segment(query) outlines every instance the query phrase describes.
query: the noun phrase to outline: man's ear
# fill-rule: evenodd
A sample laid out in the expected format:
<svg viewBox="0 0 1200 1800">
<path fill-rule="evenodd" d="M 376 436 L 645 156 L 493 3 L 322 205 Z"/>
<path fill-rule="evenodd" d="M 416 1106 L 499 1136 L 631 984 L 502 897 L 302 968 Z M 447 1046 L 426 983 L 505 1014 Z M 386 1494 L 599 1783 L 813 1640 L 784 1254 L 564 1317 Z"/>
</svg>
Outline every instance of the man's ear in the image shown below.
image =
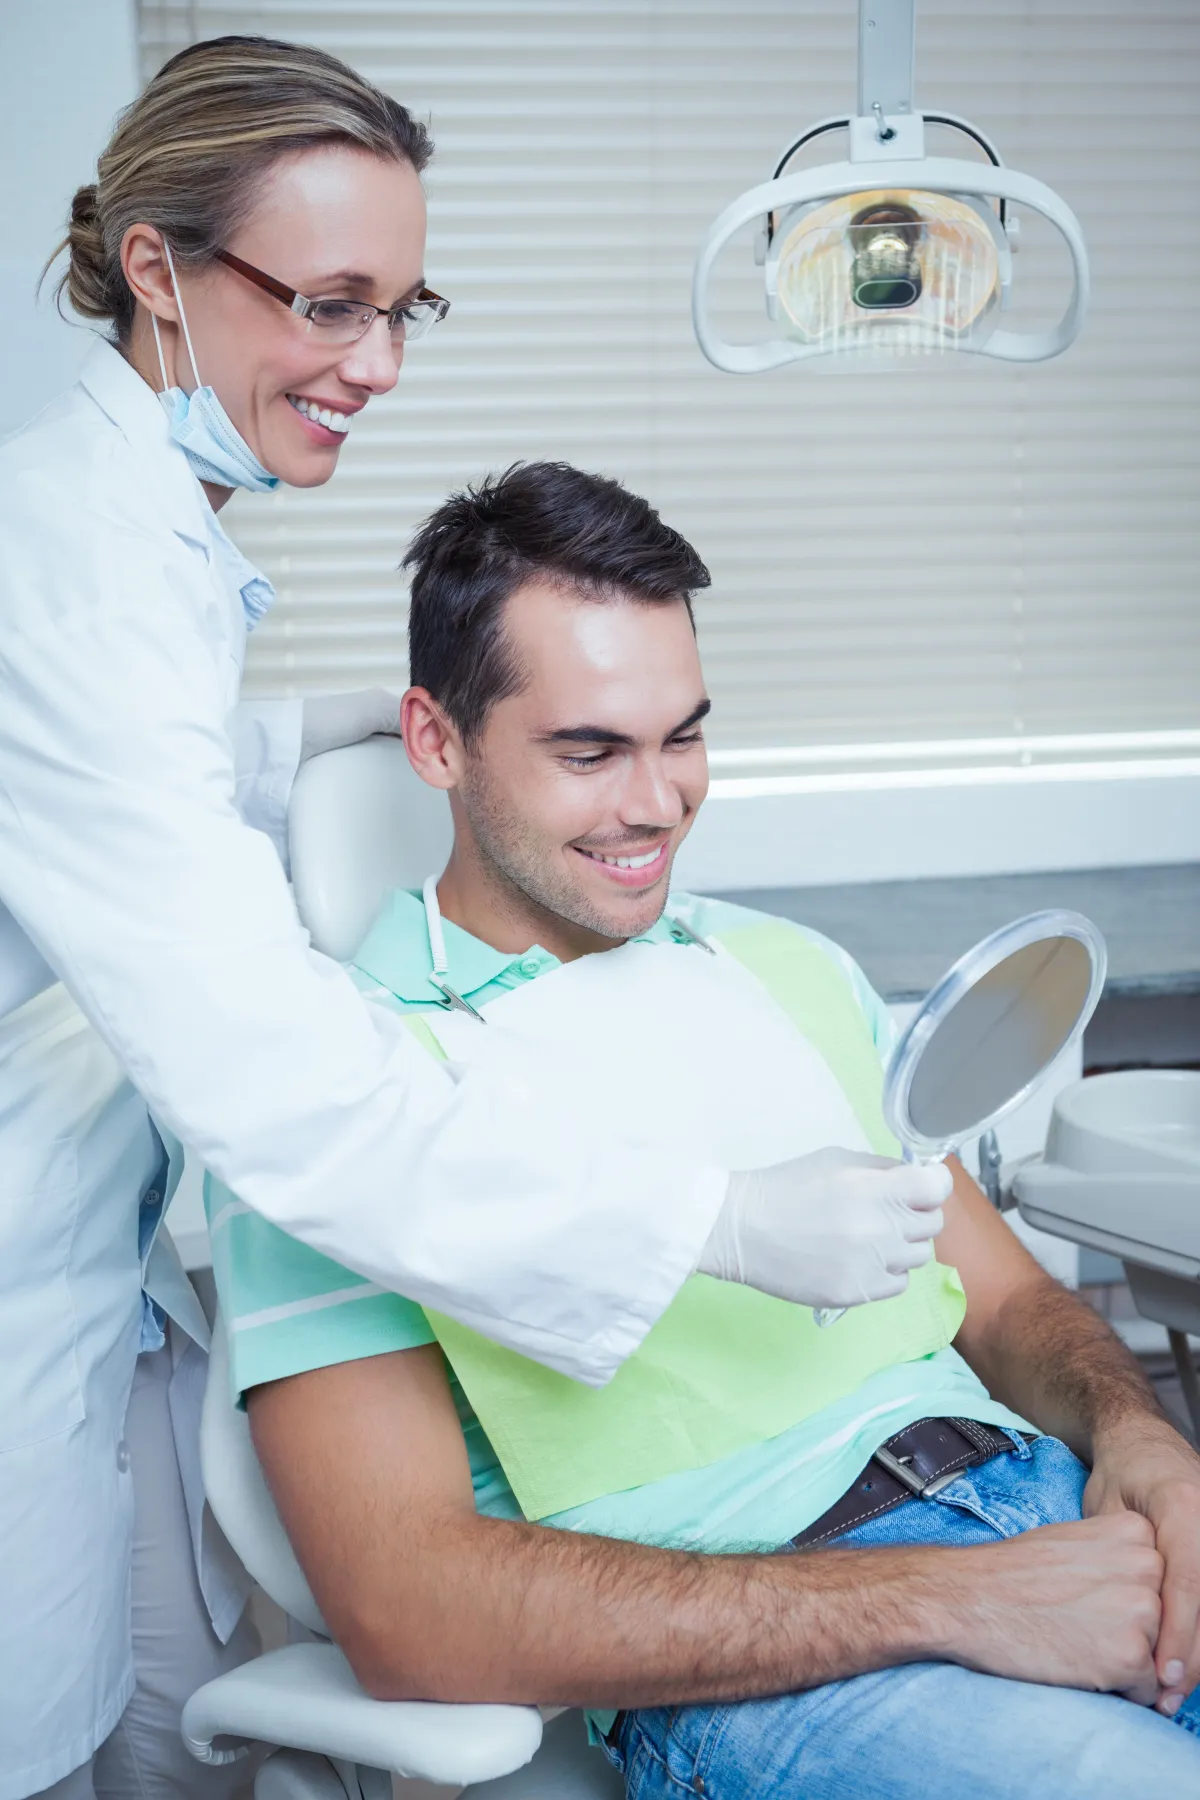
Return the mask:
<svg viewBox="0 0 1200 1800">
<path fill-rule="evenodd" d="M 412 768 L 431 787 L 451 791 L 459 785 L 466 762 L 461 736 L 429 691 L 421 687 L 410 687 L 402 697 L 400 707 L 400 731 Z"/>
</svg>

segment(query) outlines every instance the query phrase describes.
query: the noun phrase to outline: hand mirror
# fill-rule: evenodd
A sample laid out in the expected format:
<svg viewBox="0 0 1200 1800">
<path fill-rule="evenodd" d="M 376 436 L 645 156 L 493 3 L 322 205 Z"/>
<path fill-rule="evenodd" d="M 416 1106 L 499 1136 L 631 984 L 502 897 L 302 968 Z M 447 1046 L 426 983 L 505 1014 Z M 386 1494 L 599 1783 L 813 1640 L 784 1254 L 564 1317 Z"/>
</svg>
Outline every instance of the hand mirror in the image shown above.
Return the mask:
<svg viewBox="0 0 1200 1800">
<path fill-rule="evenodd" d="M 967 1140 L 980 1136 L 1034 1093 L 1060 1054 L 1081 1035 L 1099 1000 L 1106 971 L 1105 941 L 1090 920 L 1075 912 L 1052 910 L 1032 914 L 996 931 L 962 956 L 926 997 L 892 1054 L 885 1080 L 883 1107 L 886 1122 L 912 1160 L 942 1160 Z"/>
<path fill-rule="evenodd" d="M 981 1135 L 1036 1091 L 1060 1054 L 1081 1035 L 1101 995 L 1106 969 L 1106 948 L 1099 930 L 1081 913 L 1050 909 L 1027 916 L 994 932 L 961 957 L 926 997 L 893 1052 L 885 1077 L 883 1109 L 887 1125 L 903 1145 L 906 1161 L 939 1162 L 969 1140 Z M 815 1309 L 818 1324 L 831 1324 L 845 1309 Z"/>
</svg>

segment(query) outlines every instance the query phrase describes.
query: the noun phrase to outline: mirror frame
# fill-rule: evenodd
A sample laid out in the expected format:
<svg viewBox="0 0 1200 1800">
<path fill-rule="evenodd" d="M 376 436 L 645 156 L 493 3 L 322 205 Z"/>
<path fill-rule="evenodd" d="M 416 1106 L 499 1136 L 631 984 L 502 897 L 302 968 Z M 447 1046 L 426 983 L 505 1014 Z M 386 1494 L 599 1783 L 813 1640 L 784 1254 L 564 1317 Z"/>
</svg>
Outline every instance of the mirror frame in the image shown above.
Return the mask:
<svg viewBox="0 0 1200 1800">
<path fill-rule="evenodd" d="M 983 1134 L 1035 1092 L 1059 1058 L 1081 1036 L 1101 996 L 1107 969 L 1107 950 L 1103 936 L 1093 922 L 1080 913 L 1063 909 L 1048 909 L 1022 917 L 989 935 L 961 956 L 925 997 L 892 1053 L 884 1079 L 883 1112 L 888 1128 L 907 1150 L 924 1159 L 939 1159 L 954 1152 L 961 1144 Z M 1046 1064 L 1025 1085 L 988 1116 L 949 1138 L 930 1139 L 913 1127 L 909 1112 L 910 1092 L 917 1068 L 940 1024 L 975 983 L 1012 954 L 1047 938 L 1073 937 L 1088 949 L 1092 968 L 1091 986 L 1077 1021 L 1051 1062 Z"/>
</svg>

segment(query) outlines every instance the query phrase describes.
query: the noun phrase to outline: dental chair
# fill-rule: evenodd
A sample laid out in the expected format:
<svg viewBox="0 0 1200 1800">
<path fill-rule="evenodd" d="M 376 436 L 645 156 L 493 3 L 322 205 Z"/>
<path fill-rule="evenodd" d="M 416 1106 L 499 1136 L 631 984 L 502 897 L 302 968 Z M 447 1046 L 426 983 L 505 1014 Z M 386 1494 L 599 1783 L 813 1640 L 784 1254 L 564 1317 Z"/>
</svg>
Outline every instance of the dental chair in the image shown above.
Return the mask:
<svg viewBox="0 0 1200 1800">
<path fill-rule="evenodd" d="M 253 1449 L 247 1419 L 230 1400 L 228 1345 L 219 1316 L 215 1327 L 201 1434 L 202 1467 L 212 1512 L 251 1575 L 310 1641 L 289 1643 L 205 1685 L 185 1705 L 181 1726 L 187 1748 L 203 1763 L 225 1763 L 247 1757 L 259 1744 L 279 1748 L 257 1772 L 255 1800 L 390 1800 L 392 1773 L 461 1789 L 470 1800 L 620 1800 L 624 1784 L 597 1750 L 589 1748 L 579 1711 L 542 1715 L 536 1707 L 377 1701 L 366 1695 L 333 1642 L 283 1529 Z M 297 777 L 289 812 L 290 855 L 296 904 L 317 948 L 342 960 L 354 953 L 390 887 L 416 887 L 445 861 L 452 835 L 446 800 L 415 777 L 399 739 L 377 738 L 313 758 Z"/>
</svg>

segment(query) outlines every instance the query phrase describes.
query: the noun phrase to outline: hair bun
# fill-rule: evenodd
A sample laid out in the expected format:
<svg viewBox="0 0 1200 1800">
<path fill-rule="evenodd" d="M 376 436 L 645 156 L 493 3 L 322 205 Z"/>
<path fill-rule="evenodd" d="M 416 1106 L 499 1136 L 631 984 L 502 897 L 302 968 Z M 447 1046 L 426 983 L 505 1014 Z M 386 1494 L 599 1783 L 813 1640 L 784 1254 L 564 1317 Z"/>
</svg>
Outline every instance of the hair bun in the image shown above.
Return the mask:
<svg viewBox="0 0 1200 1800">
<path fill-rule="evenodd" d="M 112 297 L 108 290 L 104 236 L 100 217 L 98 188 L 95 182 L 78 187 L 73 197 L 65 246 L 69 253 L 69 266 L 60 288 L 64 287 L 73 309 L 82 316 L 95 319 L 110 319 L 113 315 Z"/>
</svg>

